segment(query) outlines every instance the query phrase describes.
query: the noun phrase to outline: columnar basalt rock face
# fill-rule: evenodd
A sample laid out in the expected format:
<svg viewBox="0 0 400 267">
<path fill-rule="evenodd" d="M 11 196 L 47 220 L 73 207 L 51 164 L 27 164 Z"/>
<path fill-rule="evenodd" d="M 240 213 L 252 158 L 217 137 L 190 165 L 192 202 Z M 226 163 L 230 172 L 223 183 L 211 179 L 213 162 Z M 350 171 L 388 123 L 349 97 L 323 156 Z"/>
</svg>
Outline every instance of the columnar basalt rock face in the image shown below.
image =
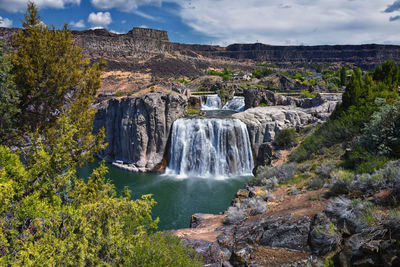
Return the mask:
<svg viewBox="0 0 400 267">
<path fill-rule="evenodd" d="M 400 47 L 395 45 L 380 45 L 376 44 L 356 45 L 331 45 L 309 46 L 274 46 L 258 43 L 254 44 L 237 44 L 229 45 L 224 51 L 219 53 L 220 56 L 224 56 L 239 59 L 245 58 L 260 61 L 265 61 L 290 65 L 303 65 L 308 63 L 313 64 L 328 63 L 344 63 L 368 69 L 373 69 L 376 65 L 386 61 L 388 57 L 398 62 L 400 59 Z"/>
<path fill-rule="evenodd" d="M 132 59 L 146 59 L 152 56 L 166 53 L 171 55 L 178 56 L 181 60 L 190 62 L 198 67 L 208 67 L 203 64 L 213 65 L 210 59 L 220 58 L 247 59 L 258 61 L 267 61 L 290 67 L 297 66 L 325 64 L 334 64 L 354 66 L 370 69 L 390 58 L 396 62 L 400 62 L 400 46 L 392 45 L 346 45 L 324 46 L 274 46 L 262 44 L 235 44 L 225 47 L 206 45 L 197 45 L 183 44 L 170 42 L 166 31 L 141 28 L 134 28 L 126 34 L 115 34 L 103 29 L 79 31 L 73 31 L 74 39 L 83 49 L 86 56 L 92 59 L 97 59 L 103 55 L 110 63 L 110 68 L 131 70 L 135 68 Z M 11 37 L 17 28 L 0 28 L 0 40 L 4 40 L 9 46 L 11 42 Z"/>
<path fill-rule="evenodd" d="M 105 127 L 106 133 L 106 140 L 108 147 L 100 153 L 100 156 L 112 161 L 118 160 L 123 162 L 126 168 L 135 171 L 149 171 L 162 162 L 167 146 L 167 142 L 173 122 L 177 119 L 183 117 L 187 114 L 187 98 L 180 95 L 160 93 L 152 93 L 140 97 L 116 99 L 112 99 L 97 106 L 98 111 L 94 123 L 94 130 L 98 131 L 101 127 Z"/>
</svg>

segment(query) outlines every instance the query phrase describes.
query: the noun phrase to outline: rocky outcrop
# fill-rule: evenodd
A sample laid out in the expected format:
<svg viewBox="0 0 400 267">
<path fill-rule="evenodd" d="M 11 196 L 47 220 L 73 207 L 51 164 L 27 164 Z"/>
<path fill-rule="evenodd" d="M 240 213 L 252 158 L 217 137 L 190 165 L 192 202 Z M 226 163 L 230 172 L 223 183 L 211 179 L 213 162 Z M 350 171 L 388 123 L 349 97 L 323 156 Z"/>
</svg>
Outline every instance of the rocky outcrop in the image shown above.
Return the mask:
<svg viewBox="0 0 400 267">
<path fill-rule="evenodd" d="M 146 69 L 148 66 L 141 64 L 141 60 L 162 54 L 167 54 L 165 65 L 173 68 L 178 62 L 187 67 L 193 65 L 196 70 L 204 70 L 211 66 L 215 66 L 215 59 L 250 59 L 256 61 L 276 63 L 283 67 L 298 67 L 314 65 L 346 65 L 371 69 L 390 58 L 396 62 L 400 62 L 400 46 L 392 45 L 348 45 L 326 46 L 274 46 L 262 44 L 235 44 L 225 47 L 206 45 L 195 45 L 175 43 L 169 41 L 167 32 L 158 30 L 142 28 L 134 28 L 126 34 L 116 34 L 103 29 L 79 31 L 73 31 L 73 37 L 84 52 L 87 57 L 96 60 L 102 55 L 109 61 L 109 69 L 134 71 Z M 0 28 L 0 40 L 4 40 L 8 45 L 11 41 L 11 35 L 17 28 Z M 229 64 L 226 60 L 222 65 Z M 169 75 L 174 76 L 172 70 Z M 171 58 L 171 55 L 180 58 Z M 173 59 L 173 63 L 167 61 Z M 289 81 L 280 81 L 285 83 Z"/>
<path fill-rule="evenodd" d="M 291 78 L 287 76 L 280 73 L 276 73 L 269 76 L 262 78 L 259 83 L 260 84 L 264 85 L 269 88 L 273 88 L 283 90 L 308 90 L 310 87 L 306 85 L 297 80 Z"/>
<path fill-rule="evenodd" d="M 252 108 L 240 113 L 234 114 L 233 117 L 239 119 L 247 125 L 251 144 L 255 154 L 255 158 L 257 159 L 259 153 L 264 153 L 266 144 L 273 142 L 277 132 L 285 128 L 299 128 L 309 124 L 322 123 L 324 119 L 326 119 L 333 110 L 337 102 L 327 102 L 319 106 L 306 109 L 287 106 L 277 106 Z"/>
<path fill-rule="evenodd" d="M 320 106 L 327 102 L 337 102 L 341 101 L 341 94 L 329 95 L 318 95 L 313 98 L 299 98 L 288 96 L 281 95 L 273 93 L 272 91 L 260 88 L 251 88 L 243 92 L 245 99 L 245 108 L 247 109 L 260 106 L 260 105 L 273 106 L 278 106 L 282 105 L 289 106 L 304 108 L 310 108 Z"/>
<path fill-rule="evenodd" d="M 300 128 L 310 124 L 315 124 L 324 122 L 330 116 L 337 104 L 341 99 L 341 95 L 319 95 L 313 98 L 298 98 L 287 96 L 279 95 L 265 89 L 253 88 L 244 91 L 246 111 L 240 113 L 234 114 L 233 117 L 242 120 L 247 126 L 257 165 L 262 165 L 261 161 L 269 158 L 272 154 L 269 144 L 274 141 L 275 135 L 277 132 L 285 128 Z M 264 106 L 259 105 L 264 104 Z"/>
<path fill-rule="evenodd" d="M 343 63 L 368 69 L 373 69 L 376 65 L 386 61 L 389 57 L 396 62 L 400 62 L 400 51 L 399 46 L 393 45 L 380 45 L 376 44 L 356 45 L 342 45 L 298 46 L 275 46 L 258 43 L 254 44 L 237 44 L 229 45 L 224 51 L 220 51 L 217 55 L 239 59 L 251 59 L 259 61 L 263 61 L 272 62 L 281 65 L 290 67 L 297 66 L 303 66 L 312 62 L 312 64 L 322 64 Z"/>
<path fill-rule="evenodd" d="M 101 127 L 105 127 L 106 135 L 106 140 L 108 147 L 100 153 L 100 157 L 104 158 L 110 161 L 114 161 L 117 166 L 134 171 L 149 171 L 161 164 L 166 153 L 168 139 L 173 122 L 177 119 L 183 117 L 187 114 L 187 98 L 183 96 L 175 94 L 155 93 L 151 93 L 140 97 L 130 97 L 118 99 L 112 99 L 102 103 L 97 106 L 98 111 L 95 118 L 94 125 L 94 130 L 98 131 Z"/>
</svg>

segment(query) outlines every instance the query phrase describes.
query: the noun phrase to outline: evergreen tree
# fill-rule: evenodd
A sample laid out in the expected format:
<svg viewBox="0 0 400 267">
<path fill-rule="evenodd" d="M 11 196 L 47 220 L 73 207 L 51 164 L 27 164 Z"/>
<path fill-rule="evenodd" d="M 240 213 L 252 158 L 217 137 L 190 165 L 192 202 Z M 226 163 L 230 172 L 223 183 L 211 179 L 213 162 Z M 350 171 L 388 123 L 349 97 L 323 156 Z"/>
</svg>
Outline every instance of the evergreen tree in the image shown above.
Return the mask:
<svg viewBox="0 0 400 267">
<path fill-rule="evenodd" d="M 361 69 L 357 68 L 354 71 L 349 83 L 346 88 L 345 92 L 342 97 L 342 105 L 345 109 L 353 105 L 357 105 L 359 102 L 361 94 L 362 96 L 362 92 L 364 85 L 364 83 L 362 79 L 362 73 Z"/>
<path fill-rule="evenodd" d="M 342 87 L 346 85 L 346 78 L 347 80 L 346 73 L 346 68 L 343 66 L 340 70 L 340 84 Z"/>
<path fill-rule="evenodd" d="M 89 60 L 83 57 L 82 49 L 78 47 L 72 39 L 72 34 L 66 25 L 60 30 L 44 25 L 41 21 L 35 5 L 30 1 L 23 25 L 24 29 L 19 30 L 13 37 L 12 45 L 15 49 L 10 56 L 15 83 L 20 95 L 20 102 L 19 107 L 21 111 L 20 118 L 21 125 L 27 126 L 26 129 L 33 131 L 37 128 L 43 128 L 53 125 L 63 108 L 70 106 L 77 98 L 94 96 L 101 83 L 99 74 L 104 68 L 105 64 L 104 60 L 90 65 Z"/>
<path fill-rule="evenodd" d="M 104 129 L 97 135 L 92 135 L 92 125 L 95 112 L 91 105 L 94 101 L 93 96 L 101 84 L 100 74 L 104 64 L 98 62 L 89 67 L 89 61 L 83 58 L 80 50 L 71 40 L 71 35 L 66 26 L 61 32 L 40 25 L 36 7 L 30 2 L 24 23 L 25 31 L 19 31 L 13 41 L 18 44 L 18 50 L 11 55 L 17 88 L 21 95 L 21 117 L 31 121 L 22 121 L 31 131 L 31 144 L 23 156 L 24 164 L 20 160 L 21 154 L 14 153 L 6 147 L 0 145 L 0 266 L 111 266 L 201 266 L 199 257 L 194 250 L 183 247 L 179 239 L 168 234 L 156 233 L 158 219 L 154 220 L 151 216 L 151 209 L 156 204 L 149 194 L 137 200 L 131 200 L 129 191 L 125 189 L 121 197 L 116 197 L 116 191 L 113 185 L 106 181 L 107 167 L 103 164 L 92 172 L 87 182 L 76 175 L 76 166 L 92 159 L 93 154 L 104 148 Z"/>
<path fill-rule="evenodd" d="M 398 66 L 393 61 L 389 59 L 389 60 L 383 63 L 382 65 L 378 66 L 373 74 L 373 78 L 375 82 L 384 84 L 385 86 L 380 86 L 380 91 L 386 90 L 390 91 L 395 92 L 397 93 L 399 89 L 399 85 L 400 71 Z"/>
<path fill-rule="evenodd" d="M 19 103 L 18 93 L 16 89 L 15 85 L 10 74 L 11 69 L 11 65 L 5 56 L 2 48 L 2 44 L 0 42 L 0 144 L 5 144 L 9 142 L 17 133 L 17 124 L 16 117 L 19 113 L 18 105 Z"/>
</svg>

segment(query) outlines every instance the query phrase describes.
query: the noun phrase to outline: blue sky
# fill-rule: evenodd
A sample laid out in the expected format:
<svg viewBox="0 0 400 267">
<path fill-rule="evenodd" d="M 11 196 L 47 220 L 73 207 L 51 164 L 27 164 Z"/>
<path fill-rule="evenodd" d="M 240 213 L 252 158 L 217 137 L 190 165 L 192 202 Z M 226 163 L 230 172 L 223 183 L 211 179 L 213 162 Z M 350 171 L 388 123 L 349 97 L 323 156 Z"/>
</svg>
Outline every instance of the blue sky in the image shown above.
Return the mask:
<svg viewBox="0 0 400 267">
<path fill-rule="evenodd" d="M 146 27 L 167 30 L 171 41 L 187 43 L 198 43 L 226 45 L 233 43 L 249 43 L 260 42 L 277 45 L 355 44 L 372 43 L 400 44 L 400 0 L 278 0 L 123 0 L 35 0 L 40 9 L 40 14 L 44 23 L 61 27 L 65 22 L 69 23 L 72 29 L 79 30 L 100 27 L 119 33 L 125 33 L 134 27 Z M 27 0 L 0 0 L 0 8 L 1 26 L 10 27 L 20 27 Z"/>
</svg>

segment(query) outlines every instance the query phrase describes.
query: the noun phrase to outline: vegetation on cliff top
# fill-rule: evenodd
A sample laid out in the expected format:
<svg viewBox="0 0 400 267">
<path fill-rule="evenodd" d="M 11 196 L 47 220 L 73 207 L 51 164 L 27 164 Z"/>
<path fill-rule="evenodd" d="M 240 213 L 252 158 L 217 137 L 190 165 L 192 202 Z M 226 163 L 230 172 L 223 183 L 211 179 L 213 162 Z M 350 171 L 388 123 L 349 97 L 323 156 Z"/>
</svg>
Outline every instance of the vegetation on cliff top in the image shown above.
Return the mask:
<svg viewBox="0 0 400 267">
<path fill-rule="evenodd" d="M 86 182 L 76 175 L 76 166 L 92 159 L 94 153 L 105 148 L 103 129 L 96 135 L 92 134 L 92 123 L 95 112 L 91 105 L 96 91 L 101 85 L 100 75 L 105 62 L 89 64 L 73 41 L 67 26 L 60 30 L 42 25 L 34 3 L 29 3 L 23 29 L 16 34 L 13 43 L 17 49 L 9 55 L 12 67 L 0 52 L 1 90 L 1 128 L 0 166 L 0 265 L 32 266 L 43 265 L 58 265 L 79 266 L 90 265 L 171 266 L 200 266 L 200 260 L 194 250 L 183 247 L 178 239 L 169 235 L 155 232 L 158 220 L 151 217 L 151 208 L 156 204 L 149 194 L 135 201 L 130 199 L 130 193 L 127 189 L 117 198 L 114 186 L 104 179 L 107 169 L 104 164 L 94 170 Z M 12 150 L 5 144 L 19 145 Z"/>
</svg>

